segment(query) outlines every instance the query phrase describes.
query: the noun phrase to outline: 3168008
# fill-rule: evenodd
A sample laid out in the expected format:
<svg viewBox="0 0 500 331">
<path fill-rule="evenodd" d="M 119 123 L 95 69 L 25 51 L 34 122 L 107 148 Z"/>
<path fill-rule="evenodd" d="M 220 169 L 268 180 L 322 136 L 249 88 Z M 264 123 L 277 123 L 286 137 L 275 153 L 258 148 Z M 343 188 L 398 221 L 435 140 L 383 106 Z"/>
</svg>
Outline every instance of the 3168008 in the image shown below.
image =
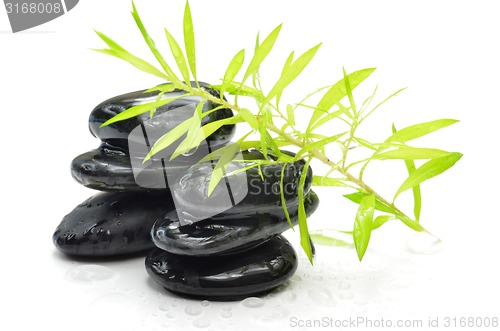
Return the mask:
<svg viewBox="0 0 500 331">
<path fill-rule="evenodd" d="M 7 14 L 15 13 L 18 14 L 22 13 L 23 14 L 40 14 L 45 13 L 49 14 L 53 13 L 58 14 L 63 10 L 62 6 L 60 2 L 50 3 L 51 2 L 43 3 L 38 3 L 30 2 L 32 3 L 25 2 L 27 3 L 5 3 Z"/>
</svg>

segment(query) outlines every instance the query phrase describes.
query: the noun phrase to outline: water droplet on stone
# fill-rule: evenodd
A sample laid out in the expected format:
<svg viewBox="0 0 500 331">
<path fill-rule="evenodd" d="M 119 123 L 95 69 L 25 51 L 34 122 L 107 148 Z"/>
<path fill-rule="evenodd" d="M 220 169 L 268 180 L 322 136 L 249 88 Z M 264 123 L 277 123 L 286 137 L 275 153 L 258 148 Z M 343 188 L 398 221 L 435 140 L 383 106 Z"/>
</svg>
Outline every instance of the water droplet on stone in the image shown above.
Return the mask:
<svg viewBox="0 0 500 331">
<path fill-rule="evenodd" d="M 194 305 L 190 305 L 185 308 L 185 313 L 190 316 L 196 316 L 201 314 L 202 312 L 202 310 L 200 306 Z"/>
<path fill-rule="evenodd" d="M 315 305 L 322 307 L 331 307 L 336 305 L 336 302 L 329 290 L 324 288 L 313 288 L 308 291 L 308 295 L 309 297 Z"/>
<path fill-rule="evenodd" d="M 443 249 L 443 242 L 438 238 L 427 232 L 418 232 L 409 238 L 406 244 L 406 249 L 411 253 L 421 255 L 428 255 L 437 253 Z"/>
<path fill-rule="evenodd" d="M 262 298 L 254 297 L 248 297 L 241 302 L 242 305 L 248 308 L 258 308 L 264 306 L 265 304 L 264 300 L 260 299 Z"/>
</svg>

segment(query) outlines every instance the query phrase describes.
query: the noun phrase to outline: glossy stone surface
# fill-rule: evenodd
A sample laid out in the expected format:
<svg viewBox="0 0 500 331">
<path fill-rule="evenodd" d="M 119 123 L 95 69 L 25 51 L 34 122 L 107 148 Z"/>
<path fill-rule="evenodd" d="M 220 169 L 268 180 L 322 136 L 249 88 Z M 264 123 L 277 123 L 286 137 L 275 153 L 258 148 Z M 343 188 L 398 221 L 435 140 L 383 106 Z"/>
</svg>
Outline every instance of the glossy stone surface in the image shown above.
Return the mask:
<svg viewBox="0 0 500 331">
<path fill-rule="evenodd" d="M 217 215 L 211 218 L 188 224 L 179 221 L 176 211 L 169 212 L 163 217 L 156 221 L 151 231 L 153 240 L 156 246 L 169 252 L 181 255 L 202 256 L 214 254 L 226 254 L 261 244 L 273 236 L 281 233 L 291 228 L 281 207 L 274 206 L 275 210 L 271 212 L 265 208 L 266 212 L 249 212 L 236 215 L 230 212 Z M 319 203 L 318 196 L 311 190 L 305 199 L 306 215 L 311 215 L 316 209 Z M 297 205 L 287 206 L 293 226 L 297 225 Z"/>
<path fill-rule="evenodd" d="M 208 197 L 208 189 L 213 169 L 213 165 L 209 163 L 199 163 L 192 166 L 179 176 L 173 194 L 178 204 L 183 206 L 182 210 L 183 218 L 193 221 L 207 218 L 207 214 L 214 215 L 222 212 L 236 214 L 255 212 L 263 213 L 271 212 L 281 205 L 280 183 L 283 164 L 261 165 L 264 181 L 261 177 L 257 166 L 227 177 L 229 182 L 221 180 L 211 195 Z M 300 160 L 293 163 L 288 163 L 284 171 L 284 178 L 283 182 L 284 196 L 288 204 L 292 205 L 298 203 L 298 184 L 306 161 Z M 242 151 L 245 162 L 230 162 L 225 173 L 233 172 L 245 166 L 252 164 L 252 160 L 265 158 L 259 150 Z M 313 174 L 309 166 L 305 181 L 304 194 L 310 190 Z M 228 191 L 227 185 L 235 202 L 226 209 L 221 209 L 227 199 Z M 283 151 L 290 155 L 294 153 Z"/>
<path fill-rule="evenodd" d="M 130 156 L 123 152 L 111 149 L 104 145 L 97 149 L 82 154 L 73 159 L 71 166 L 71 175 L 77 182 L 89 188 L 104 191 L 144 191 L 160 189 L 163 190 L 167 188 L 167 180 L 164 175 L 168 172 L 170 175 L 175 176 L 181 173 L 202 157 L 205 154 L 185 156 L 180 156 L 168 163 L 157 162 L 142 170 L 138 176 L 137 181 L 134 175 L 131 164 Z M 145 186 L 141 186 L 137 184 L 138 181 Z M 141 158 L 138 162 L 142 162 Z"/>
<path fill-rule="evenodd" d="M 247 297 L 265 293 L 282 284 L 292 276 L 297 267 L 297 257 L 290 243 L 283 237 L 278 235 L 259 246 L 239 253 L 227 255 L 197 257 L 177 255 L 158 249 L 152 250 L 146 259 L 146 268 L 150 276 L 157 282 L 166 289 L 179 294 L 212 300 L 237 300 Z"/>
<path fill-rule="evenodd" d="M 53 242 L 60 251 L 67 254 L 81 256 L 113 256 L 139 252 L 154 248 L 150 235 L 150 231 L 155 219 L 174 209 L 171 196 L 167 191 L 155 194 L 149 193 L 99 193 L 88 199 L 79 205 L 64 218 L 53 234 Z"/>
<path fill-rule="evenodd" d="M 145 113 L 136 117 L 128 119 L 124 121 L 116 122 L 105 127 L 100 127 L 103 123 L 116 115 L 133 106 L 144 103 L 155 101 L 159 91 L 144 93 L 145 89 L 117 96 L 107 100 L 96 106 L 89 116 L 89 127 L 90 131 L 93 135 L 109 145 L 119 150 L 128 151 L 128 141 L 129 135 L 133 130 L 139 126 L 152 126 L 158 131 L 165 133 L 180 123 L 167 123 L 163 120 L 159 121 L 154 120 L 157 117 L 164 117 L 165 113 L 177 108 L 199 103 L 201 99 L 199 97 L 189 96 L 178 99 L 158 108 L 153 116 L 153 121 L 149 120 L 149 113 Z M 228 142 L 234 134 L 235 129 L 234 125 L 228 125 L 222 127 L 209 137 L 206 141 L 213 147 L 219 146 Z M 221 119 L 233 116 L 231 109 L 221 109 L 206 116 L 202 119 L 202 125 Z M 163 95 L 162 99 L 170 98 L 184 94 L 184 91 L 174 90 L 174 91 Z M 207 87 L 207 84 L 199 82 L 201 87 L 215 96 L 219 98 L 218 92 Z M 203 107 L 204 112 L 219 106 L 210 102 L 206 102 Z M 196 86 L 194 82 L 191 82 L 192 86 Z"/>
</svg>

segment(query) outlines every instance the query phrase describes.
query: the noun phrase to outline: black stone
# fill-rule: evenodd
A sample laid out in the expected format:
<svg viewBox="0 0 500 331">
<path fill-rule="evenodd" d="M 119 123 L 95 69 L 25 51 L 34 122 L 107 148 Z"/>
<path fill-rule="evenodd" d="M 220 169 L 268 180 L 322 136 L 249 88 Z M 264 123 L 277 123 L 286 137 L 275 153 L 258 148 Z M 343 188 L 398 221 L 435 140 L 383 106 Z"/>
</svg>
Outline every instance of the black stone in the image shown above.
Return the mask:
<svg viewBox="0 0 500 331">
<path fill-rule="evenodd" d="M 275 235 L 283 232 L 291 228 L 281 207 L 274 206 L 274 210 L 262 206 L 265 212 L 249 212 L 236 215 L 229 210 L 211 218 L 195 222 L 191 224 L 186 224 L 180 221 L 175 210 L 156 221 L 152 229 L 152 237 L 156 246 L 166 251 L 180 255 L 201 256 L 216 254 L 227 254 L 253 246 L 259 245 Z M 315 192 L 311 191 L 305 198 L 305 209 L 308 216 L 315 211 L 320 201 Z M 293 225 L 297 225 L 297 205 L 286 205 Z"/>
<path fill-rule="evenodd" d="M 130 156 L 123 152 L 107 148 L 106 144 L 99 148 L 82 154 L 73 159 L 71 166 L 71 174 L 77 182 L 89 188 L 104 191 L 138 191 L 161 190 L 167 189 L 167 178 L 164 177 L 166 173 L 176 176 L 188 168 L 197 160 L 201 159 L 205 154 L 186 156 L 181 155 L 172 161 L 166 163 L 156 162 L 143 170 L 138 174 L 138 182 L 134 176 L 131 164 Z M 144 184 L 148 185 L 139 186 L 137 182 Z M 142 162 L 141 158 L 138 162 Z"/>
<path fill-rule="evenodd" d="M 265 293 L 282 284 L 292 276 L 297 267 L 297 257 L 290 243 L 283 237 L 278 235 L 259 246 L 236 254 L 229 255 L 196 257 L 177 255 L 158 249 L 152 250 L 146 258 L 146 268 L 150 276 L 163 287 L 177 294 L 213 300 L 236 300 Z"/>
<path fill-rule="evenodd" d="M 67 254 L 81 256 L 112 256 L 139 252 L 151 249 L 154 245 L 150 236 L 151 228 L 155 219 L 174 209 L 172 198 L 167 191 L 155 193 L 99 193 L 80 204 L 71 212 L 65 216 L 53 235 L 53 242 L 58 249 Z"/>
<path fill-rule="evenodd" d="M 183 207 L 181 212 L 185 214 L 187 219 L 198 220 L 206 218 L 207 214 L 215 215 L 224 212 L 238 215 L 243 213 L 256 212 L 262 213 L 275 210 L 281 203 L 280 183 L 283 164 L 262 165 L 261 169 L 264 179 L 263 181 L 257 166 L 227 177 L 227 182 L 222 179 L 209 197 L 208 189 L 213 169 L 213 164 L 206 162 L 195 164 L 178 177 L 173 193 L 177 202 Z M 298 204 L 298 185 L 305 163 L 304 159 L 291 163 L 287 163 L 284 171 L 283 188 L 284 197 L 288 205 Z M 225 173 L 228 173 L 252 164 L 252 160 L 265 158 L 259 149 L 241 152 L 245 162 L 230 162 Z M 306 176 L 303 194 L 307 194 L 311 186 L 313 175 L 311 167 L 309 167 Z M 230 193 L 235 203 L 224 210 L 221 210 L 221 201 L 227 200 L 228 186 L 230 187 Z M 293 156 L 291 152 L 283 151 L 283 153 Z"/>
<path fill-rule="evenodd" d="M 137 127 L 146 123 L 152 124 L 156 130 L 164 133 L 175 126 L 170 123 L 165 123 L 162 121 L 149 121 L 149 113 L 145 113 L 123 121 L 116 122 L 101 128 L 102 124 L 116 115 L 135 105 L 155 101 L 159 91 L 144 93 L 147 90 L 141 90 L 117 96 L 107 100 L 98 105 L 91 113 L 89 119 L 89 129 L 92 134 L 113 148 L 126 152 L 128 151 L 128 141 L 130 133 Z M 234 134 L 235 129 L 235 125 L 225 125 L 216 131 L 207 139 L 207 143 L 213 148 L 224 144 L 228 142 Z M 171 102 L 158 108 L 152 118 L 160 117 L 170 110 L 191 104 L 200 102 L 201 98 L 194 96 L 186 96 Z M 229 109 L 220 109 L 206 116 L 202 120 L 202 125 L 221 119 L 232 117 L 234 113 Z M 184 94 L 185 92 L 178 90 L 174 90 L 173 92 L 165 93 L 162 98 L 165 99 Z M 203 111 L 205 112 L 220 106 L 207 100 L 203 107 Z M 219 93 L 200 82 L 201 87 L 219 99 Z M 197 85 L 193 82 L 191 82 L 192 87 Z"/>
</svg>

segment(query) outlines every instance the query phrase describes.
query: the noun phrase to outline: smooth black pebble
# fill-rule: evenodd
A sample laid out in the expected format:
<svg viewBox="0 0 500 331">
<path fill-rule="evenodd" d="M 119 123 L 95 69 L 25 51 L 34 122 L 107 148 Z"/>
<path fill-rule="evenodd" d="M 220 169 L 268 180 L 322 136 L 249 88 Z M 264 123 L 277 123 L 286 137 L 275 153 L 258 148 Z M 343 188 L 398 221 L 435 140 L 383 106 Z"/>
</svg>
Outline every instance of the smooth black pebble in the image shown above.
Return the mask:
<svg viewBox="0 0 500 331">
<path fill-rule="evenodd" d="M 193 221 L 207 218 L 207 215 L 211 216 L 223 212 L 237 215 L 250 212 L 263 212 L 272 211 L 281 206 L 281 176 L 283 170 L 283 195 L 288 205 L 298 204 L 298 185 L 306 161 L 302 160 L 291 163 L 287 163 L 284 169 L 282 164 L 262 165 L 260 171 L 258 167 L 249 168 L 245 171 L 236 172 L 244 167 L 252 165 L 256 159 L 266 159 L 260 150 L 251 150 L 241 152 L 244 162 L 229 162 L 225 173 L 238 172 L 219 182 L 210 196 L 208 196 L 208 190 L 213 171 L 213 164 L 207 162 L 195 164 L 178 177 L 176 185 L 174 187 L 173 194 L 178 203 L 182 208 L 181 212 L 185 214 L 185 218 Z M 304 187 L 304 194 L 307 194 L 311 186 L 313 175 L 311 167 L 309 167 L 306 176 Z M 282 151 L 287 154 L 293 156 L 292 152 Z M 229 194 L 233 195 L 230 200 Z M 234 204 L 227 203 L 228 200 Z M 264 178 L 262 181 L 261 172 Z"/>
<path fill-rule="evenodd" d="M 282 207 L 276 205 L 271 213 L 269 208 L 263 208 L 266 212 L 256 212 L 252 211 L 236 215 L 230 212 L 217 215 L 207 219 L 188 224 L 179 221 L 176 211 L 169 212 L 163 217 L 156 221 L 151 231 L 153 240 L 156 246 L 169 252 L 181 255 L 200 256 L 215 254 L 225 254 L 261 244 L 273 236 L 282 233 L 290 228 Z M 319 197 L 311 190 L 304 200 L 306 213 L 308 217 L 315 211 L 319 203 Z M 298 221 L 297 205 L 287 206 L 292 225 L 296 226 Z"/>
<path fill-rule="evenodd" d="M 80 204 L 64 218 L 53 234 L 53 242 L 60 251 L 67 254 L 81 256 L 113 256 L 134 253 L 148 250 L 154 247 L 150 234 L 151 228 L 155 219 L 174 209 L 174 205 L 170 194 L 166 191 L 155 194 L 149 193 L 99 193 Z"/>
<path fill-rule="evenodd" d="M 145 93 L 146 90 L 141 90 L 120 95 L 107 100 L 96 106 L 89 116 L 89 127 L 90 131 L 93 135 L 109 145 L 124 151 L 128 151 L 128 141 L 130 133 L 136 128 L 140 126 L 147 131 L 148 127 L 163 134 L 174 126 L 163 119 L 169 119 L 174 122 L 176 118 L 171 118 L 165 113 L 175 109 L 199 103 L 202 99 L 195 96 L 187 96 L 172 101 L 156 109 L 152 120 L 150 120 L 149 112 L 137 116 L 123 121 L 116 122 L 101 128 L 102 124 L 116 115 L 133 106 L 141 104 L 155 101 L 159 91 Z M 207 140 L 211 147 L 214 147 L 225 144 L 230 141 L 235 131 L 235 125 L 225 125 L 213 133 Z M 234 113 L 229 109 L 220 109 L 203 117 L 201 124 L 204 125 L 211 122 L 226 118 L 232 117 Z M 174 91 L 163 94 L 162 99 L 178 97 L 186 92 L 175 90 Z M 201 88 L 218 98 L 220 97 L 217 91 L 209 88 L 206 83 L 200 83 Z M 220 106 L 209 101 L 204 103 L 203 110 L 205 112 Z M 191 82 L 191 86 L 196 86 L 196 82 Z M 162 118 L 156 122 L 154 118 Z"/>
<path fill-rule="evenodd" d="M 105 144 L 99 148 L 82 154 L 73 159 L 71 166 L 71 175 L 77 182 L 86 187 L 93 189 L 110 192 L 119 191 L 138 191 L 161 190 L 168 189 L 168 181 L 165 175 L 167 173 L 172 176 L 176 177 L 205 155 L 200 153 L 187 156 L 180 155 L 172 161 L 164 163 L 162 162 L 156 162 L 141 170 L 135 178 L 131 163 L 130 156 L 122 152 L 108 149 Z M 136 161 L 142 163 L 142 159 Z"/>
<path fill-rule="evenodd" d="M 228 255 L 217 255 L 197 257 L 177 255 L 157 248 L 151 251 L 145 260 L 146 268 L 149 274 L 155 281 L 168 290 L 181 295 L 190 296 L 212 300 L 239 300 L 246 297 L 263 294 L 282 284 L 292 276 L 297 268 L 297 256 L 289 242 L 283 237 L 278 235 L 259 246 L 239 253 Z"/>
</svg>

